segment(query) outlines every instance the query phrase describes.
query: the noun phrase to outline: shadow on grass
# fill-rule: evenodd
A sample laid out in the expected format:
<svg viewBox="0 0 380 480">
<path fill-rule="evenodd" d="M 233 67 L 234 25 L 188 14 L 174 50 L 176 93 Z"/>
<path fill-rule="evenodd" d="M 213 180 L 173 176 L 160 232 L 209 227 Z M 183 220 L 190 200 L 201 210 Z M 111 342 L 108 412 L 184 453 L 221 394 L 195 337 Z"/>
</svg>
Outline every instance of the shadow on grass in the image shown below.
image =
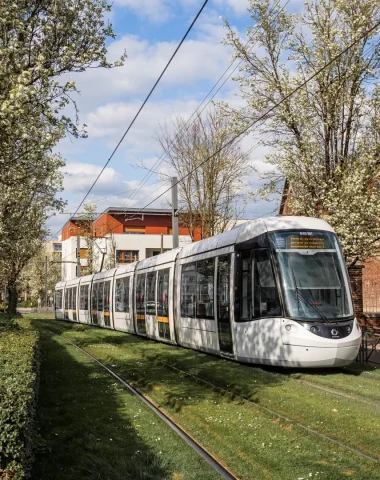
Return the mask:
<svg viewBox="0 0 380 480">
<path fill-rule="evenodd" d="M 282 375 L 273 367 L 265 367 L 239 363 L 222 358 L 218 356 L 168 344 L 125 333 L 102 329 L 93 329 L 88 326 L 67 322 L 56 322 L 50 325 L 55 332 L 61 334 L 68 331 L 86 332 L 84 337 L 75 339 L 76 343 L 94 348 L 98 345 L 111 345 L 126 351 L 126 355 L 112 354 L 112 351 L 102 351 L 102 358 L 108 365 L 117 364 L 117 373 L 125 375 L 128 379 L 133 380 L 136 386 L 147 390 L 160 383 L 170 384 L 170 390 L 175 393 L 168 395 L 167 404 L 179 407 L 176 399 L 180 397 L 182 407 L 203 400 L 205 396 L 209 396 L 209 392 L 201 382 L 197 387 L 197 378 L 189 377 L 192 381 L 178 382 L 178 374 L 174 374 L 172 370 L 168 370 L 168 366 L 176 367 L 220 388 L 209 387 L 215 392 L 226 399 L 234 400 L 237 395 L 242 396 L 252 401 L 258 402 L 257 395 L 261 389 L 277 385 L 288 380 L 287 376 Z M 142 363 L 137 360 L 140 356 Z"/>
<path fill-rule="evenodd" d="M 82 361 L 81 352 L 69 354 L 66 347 L 53 339 L 49 333 L 41 331 L 41 361 L 40 384 L 37 425 L 39 436 L 39 443 L 33 476 L 34 480 L 68 479 L 109 480 L 148 479 L 161 479 L 170 478 L 173 471 L 168 463 L 158 456 L 142 439 L 130 419 L 133 415 L 126 411 L 125 405 L 116 392 L 113 379 L 102 372 L 97 365 L 90 361 Z M 36 330 L 41 328 L 41 320 L 33 321 Z M 70 327 L 65 323 L 64 330 Z M 126 412 L 124 416 L 119 412 Z"/>
</svg>

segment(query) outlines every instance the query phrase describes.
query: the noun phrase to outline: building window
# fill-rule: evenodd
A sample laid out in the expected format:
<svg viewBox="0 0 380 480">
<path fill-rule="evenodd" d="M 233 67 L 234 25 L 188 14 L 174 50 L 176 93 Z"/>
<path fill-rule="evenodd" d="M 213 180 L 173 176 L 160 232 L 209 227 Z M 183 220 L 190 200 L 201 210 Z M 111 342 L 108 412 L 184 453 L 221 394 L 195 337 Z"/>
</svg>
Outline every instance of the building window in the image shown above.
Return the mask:
<svg viewBox="0 0 380 480">
<path fill-rule="evenodd" d="M 139 251 L 138 251 L 117 250 L 116 253 L 116 259 L 117 263 L 131 263 L 139 260 Z"/>
<path fill-rule="evenodd" d="M 141 227 L 125 226 L 124 229 L 124 233 L 127 234 L 145 234 L 145 227 Z"/>
<path fill-rule="evenodd" d="M 53 251 L 56 252 L 62 252 L 62 244 L 60 243 L 54 243 L 53 246 Z"/>
</svg>

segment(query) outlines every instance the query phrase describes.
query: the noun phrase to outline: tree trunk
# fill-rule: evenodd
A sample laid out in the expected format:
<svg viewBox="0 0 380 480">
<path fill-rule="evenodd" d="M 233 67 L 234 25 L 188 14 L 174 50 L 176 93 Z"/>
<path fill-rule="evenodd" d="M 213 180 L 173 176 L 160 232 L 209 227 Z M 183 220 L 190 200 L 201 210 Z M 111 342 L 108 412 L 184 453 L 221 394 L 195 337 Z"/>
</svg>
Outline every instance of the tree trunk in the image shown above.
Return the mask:
<svg viewBox="0 0 380 480">
<path fill-rule="evenodd" d="M 8 293 L 8 307 L 7 312 L 9 316 L 14 315 L 17 313 L 17 309 L 18 295 L 16 284 L 16 279 L 13 279 L 8 281 L 8 287 L 7 285 Z"/>
</svg>

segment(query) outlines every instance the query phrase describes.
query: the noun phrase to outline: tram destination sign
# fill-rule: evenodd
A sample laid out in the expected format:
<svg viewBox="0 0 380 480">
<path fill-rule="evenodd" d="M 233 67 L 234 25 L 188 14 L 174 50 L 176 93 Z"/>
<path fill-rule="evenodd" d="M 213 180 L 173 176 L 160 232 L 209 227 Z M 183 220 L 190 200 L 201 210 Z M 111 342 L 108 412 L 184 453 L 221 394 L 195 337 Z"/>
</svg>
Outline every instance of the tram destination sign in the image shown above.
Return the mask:
<svg viewBox="0 0 380 480">
<path fill-rule="evenodd" d="M 296 235 L 292 235 L 287 238 L 287 249 L 325 249 L 325 238 L 321 237 L 306 236 Z"/>
<path fill-rule="evenodd" d="M 329 247 L 330 243 L 328 238 L 325 234 L 321 234 L 310 232 L 297 232 L 287 233 L 276 234 L 275 236 L 274 243 L 276 248 L 292 250 L 292 249 L 297 250 L 303 249 L 314 250 L 332 248 Z"/>
</svg>

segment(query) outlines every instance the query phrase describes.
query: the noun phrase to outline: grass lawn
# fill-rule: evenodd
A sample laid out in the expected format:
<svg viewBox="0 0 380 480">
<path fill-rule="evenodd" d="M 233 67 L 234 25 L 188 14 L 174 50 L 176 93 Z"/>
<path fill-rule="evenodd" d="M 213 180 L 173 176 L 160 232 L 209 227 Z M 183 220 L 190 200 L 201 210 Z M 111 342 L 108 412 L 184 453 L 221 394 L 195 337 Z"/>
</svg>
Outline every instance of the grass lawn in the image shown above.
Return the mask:
<svg viewBox="0 0 380 480">
<path fill-rule="evenodd" d="M 38 427 L 40 438 L 33 476 L 33 480 L 80 479 L 97 480 L 140 479 L 163 480 L 208 479 L 213 480 L 219 478 L 216 472 L 149 409 L 105 372 L 95 363 L 76 349 L 45 330 L 41 330 L 41 373 L 38 412 Z M 38 326 L 43 324 L 38 322 L 33 323 Z"/>
<path fill-rule="evenodd" d="M 335 371 L 292 373 L 277 369 L 265 369 L 242 365 L 192 351 L 145 340 L 135 336 L 73 324 L 44 321 L 36 321 L 35 325 L 57 332 L 83 346 L 90 352 L 110 365 L 116 365 L 115 370 L 130 380 L 141 390 L 162 406 L 206 447 L 222 460 L 240 479 L 290 479 L 311 478 L 340 479 L 344 478 L 363 479 L 380 479 L 379 408 L 374 404 L 368 404 L 309 386 L 303 379 L 321 385 L 326 378 L 337 391 L 348 392 L 343 386 L 348 382 L 352 391 L 374 402 L 380 401 L 375 386 L 360 390 L 361 380 L 371 378 L 368 367 Z M 254 403 L 244 401 L 207 386 L 168 368 L 165 364 L 175 365 L 208 381 L 251 399 Z M 322 435 L 317 435 L 300 428 L 297 423 L 310 427 Z M 345 446 L 371 456 L 376 460 L 366 459 Z M 325 435 L 342 443 L 341 447 L 320 436 Z M 261 407 L 268 408 L 277 412 L 291 421 L 270 413 Z M 376 370 L 373 381 L 378 383 Z"/>
</svg>

